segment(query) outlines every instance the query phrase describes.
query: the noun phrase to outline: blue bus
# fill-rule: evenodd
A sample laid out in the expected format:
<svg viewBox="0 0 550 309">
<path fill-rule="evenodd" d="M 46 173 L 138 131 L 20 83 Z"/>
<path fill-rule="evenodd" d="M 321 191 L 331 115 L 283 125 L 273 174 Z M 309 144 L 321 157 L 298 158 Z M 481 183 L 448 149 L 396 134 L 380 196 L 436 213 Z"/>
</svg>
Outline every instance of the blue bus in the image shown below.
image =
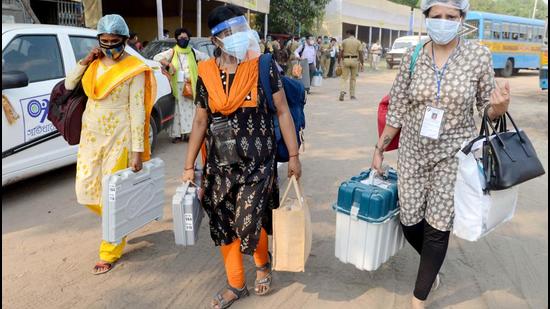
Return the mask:
<svg viewBox="0 0 550 309">
<path fill-rule="evenodd" d="M 467 39 L 475 40 L 489 48 L 493 55 L 493 63 L 496 74 L 504 77 L 509 77 L 516 73 L 521 69 L 539 69 L 541 64 L 541 50 L 545 34 L 545 21 L 533 19 L 489 13 L 476 11 L 472 11 L 467 14 L 466 23 L 479 29 L 466 36 Z"/>
</svg>

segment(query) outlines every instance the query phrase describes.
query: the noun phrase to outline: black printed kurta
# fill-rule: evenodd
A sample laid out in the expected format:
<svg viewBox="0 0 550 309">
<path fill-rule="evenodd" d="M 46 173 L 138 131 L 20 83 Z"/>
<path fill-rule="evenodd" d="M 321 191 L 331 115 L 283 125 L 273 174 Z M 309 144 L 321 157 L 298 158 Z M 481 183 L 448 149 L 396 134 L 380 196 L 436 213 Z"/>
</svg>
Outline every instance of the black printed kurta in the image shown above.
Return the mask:
<svg viewBox="0 0 550 309">
<path fill-rule="evenodd" d="M 197 93 L 196 104 L 200 107 L 208 109 L 209 127 L 207 131 L 207 147 L 208 151 L 204 186 L 205 194 L 203 200 L 203 206 L 210 219 L 210 226 L 211 236 L 216 245 L 228 245 L 238 238 L 241 238 L 241 252 L 249 255 L 254 254 L 262 226 L 270 235 L 272 230 L 272 209 L 277 208 L 279 204 L 279 192 L 277 182 L 277 164 L 275 158 L 276 145 L 272 118 L 273 114 L 268 110 L 266 98 L 262 88 L 258 81 L 258 106 L 253 108 L 241 108 L 228 117 L 236 137 L 237 149 L 241 162 L 235 165 L 222 167 L 217 165 L 212 134 L 210 127 L 213 115 L 208 107 L 208 92 L 200 77 L 197 83 Z M 283 88 L 278 72 L 271 70 L 270 79 L 273 94 Z M 211 74 L 219 74 L 223 85 L 229 83 L 230 87 L 235 75 L 220 71 Z"/>
</svg>

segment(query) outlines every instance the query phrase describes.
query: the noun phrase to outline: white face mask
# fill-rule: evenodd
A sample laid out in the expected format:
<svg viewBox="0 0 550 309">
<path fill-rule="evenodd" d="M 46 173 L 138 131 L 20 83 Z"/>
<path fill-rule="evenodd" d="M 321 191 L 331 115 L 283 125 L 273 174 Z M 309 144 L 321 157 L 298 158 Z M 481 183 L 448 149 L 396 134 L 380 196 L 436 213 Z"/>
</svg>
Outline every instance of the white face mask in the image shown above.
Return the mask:
<svg viewBox="0 0 550 309">
<path fill-rule="evenodd" d="M 460 22 L 442 19 L 426 18 L 426 26 L 428 34 L 433 41 L 435 43 L 439 45 L 446 45 L 459 35 L 458 33 L 461 26 Z"/>
</svg>

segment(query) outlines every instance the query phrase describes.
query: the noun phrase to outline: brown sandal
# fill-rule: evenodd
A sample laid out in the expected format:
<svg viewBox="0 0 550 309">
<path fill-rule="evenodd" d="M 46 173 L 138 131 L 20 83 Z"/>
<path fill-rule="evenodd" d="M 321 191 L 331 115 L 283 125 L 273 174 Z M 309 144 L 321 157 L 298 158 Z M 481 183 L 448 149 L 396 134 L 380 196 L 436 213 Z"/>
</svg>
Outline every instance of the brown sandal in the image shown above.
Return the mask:
<svg viewBox="0 0 550 309">
<path fill-rule="evenodd" d="M 110 263 L 101 261 L 97 263 L 96 264 L 92 270 L 92 274 L 97 275 L 103 274 L 109 272 L 114 267 L 114 263 Z"/>
</svg>

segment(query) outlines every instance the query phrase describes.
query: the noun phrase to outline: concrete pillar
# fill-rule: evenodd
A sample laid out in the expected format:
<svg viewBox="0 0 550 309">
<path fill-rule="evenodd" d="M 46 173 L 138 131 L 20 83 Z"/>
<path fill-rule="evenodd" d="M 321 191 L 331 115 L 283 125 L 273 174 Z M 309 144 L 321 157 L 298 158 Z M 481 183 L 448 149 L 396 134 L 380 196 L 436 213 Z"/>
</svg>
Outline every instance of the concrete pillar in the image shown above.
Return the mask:
<svg viewBox="0 0 550 309">
<path fill-rule="evenodd" d="M 393 35 L 392 31 L 393 32 L 391 29 L 389 30 L 390 32 L 389 47 L 387 47 L 391 49 L 392 45 L 393 41 L 392 43 L 392 33 Z"/>
<path fill-rule="evenodd" d="M 202 0 L 197 0 L 197 37 L 202 37 Z"/>
<path fill-rule="evenodd" d="M 164 28 L 163 23 L 163 15 L 162 0 L 156 0 L 157 14 L 157 37 L 160 39 L 164 38 L 163 37 L 163 32 Z"/>
<path fill-rule="evenodd" d="M 369 48 L 372 44 L 372 26 L 370 26 L 369 29 Z"/>
<path fill-rule="evenodd" d="M 265 14 L 265 19 L 264 34 L 264 38 L 267 38 L 268 32 L 268 14 Z"/>
<path fill-rule="evenodd" d="M 356 39 L 357 38 L 359 38 L 359 25 L 356 25 L 355 32 Z"/>
<path fill-rule="evenodd" d="M 380 43 L 381 46 L 383 44 L 382 39 L 382 34 L 383 32 L 381 26 L 379 29 L 379 35 L 378 40 Z"/>
</svg>

